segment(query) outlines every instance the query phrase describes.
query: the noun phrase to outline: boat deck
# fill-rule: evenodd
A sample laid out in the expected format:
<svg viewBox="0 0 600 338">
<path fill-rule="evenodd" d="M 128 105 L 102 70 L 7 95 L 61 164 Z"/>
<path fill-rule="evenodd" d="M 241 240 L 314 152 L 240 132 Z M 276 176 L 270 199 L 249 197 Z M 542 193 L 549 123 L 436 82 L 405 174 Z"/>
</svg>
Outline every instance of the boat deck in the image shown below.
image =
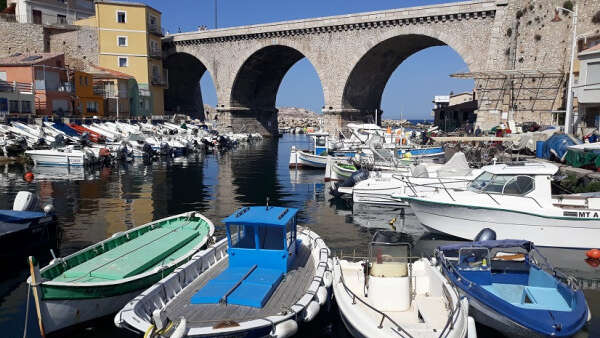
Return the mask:
<svg viewBox="0 0 600 338">
<path fill-rule="evenodd" d="M 205 223 L 201 221 L 191 222 L 185 219 L 174 219 L 160 227 L 142 234 L 137 237 L 120 244 L 112 249 L 84 261 L 54 277 L 52 281 L 63 282 L 72 282 L 87 283 L 117 280 L 133 276 L 153 268 L 159 265 L 166 265 L 187 254 L 208 235 L 209 230 Z"/>
<path fill-rule="evenodd" d="M 175 301 L 167 306 L 166 311 L 168 317 L 173 319 L 183 317 L 187 320 L 187 327 L 211 327 L 219 323 L 229 321 L 241 322 L 277 314 L 293 305 L 299 298 L 305 294 L 308 287 L 313 280 L 315 269 L 310 250 L 306 245 L 299 245 L 297 254 L 294 264 L 290 269 L 264 306 L 260 308 L 227 304 L 191 304 L 190 301 L 192 296 L 212 279 L 216 277 L 228 267 L 228 258 L 224 260 L 192 282 L 191 287 L 187 288 Z"/>
</svg>

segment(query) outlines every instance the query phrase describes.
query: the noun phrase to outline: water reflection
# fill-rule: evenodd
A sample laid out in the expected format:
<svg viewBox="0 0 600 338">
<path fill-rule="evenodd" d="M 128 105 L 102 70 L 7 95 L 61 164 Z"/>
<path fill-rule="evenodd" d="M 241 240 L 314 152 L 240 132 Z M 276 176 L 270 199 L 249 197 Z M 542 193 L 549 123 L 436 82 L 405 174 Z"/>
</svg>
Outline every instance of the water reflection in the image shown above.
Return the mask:
<svg viewBox="0 0 600 338">
<path fill-rule="evenodd" d="M 299 223 L 312 228 L 324 238 L 331 249 L 337 252 L 366 254 L 368 244 L 376 228 L 394 228 L 405 233 L 414 246 L 413 255 L 429 255 L 435 247 L 457 239 L 433 236 L 424 232 L 408 208 L 402 217 L 402 208 L 355 205 L 346 200 L 334 199 L 330 194 L 321 171 L 288 169 L 290 146 L 309 147 L 309 139 L 303 135 L 286 135 L 282 138 L 253 143 L 224 154 L 219 153 L 160 161 L 147 165 L 138 162 L 117 165 L 110 168 L 76 169 L 41 167 L 32 168 L 36 178 L 31 184 L 22 180 L 23 173 L 29 168 L 22 165 L 4 165 L 0 171 L 0 208 L 11 208 L 14 197 L 19 190 L 31 191 L 39 195 L 44 203 L 54 203 L 62 231 L 59 249 L 63 256 L 102 240 L 116 232 L 126 230 L 153 220 L 191 210 L 200 211 L 216 223 L 218 236 L 224 235 L 220 221 L 240 206 L 264 204 L 268 196 L 271 204 L 300 208 Z M 24 281 L 28 273 L 24 264 L 0 277 L 0 329 L 5 337 L 22 337 L 27 289 Z M 542 250 L 558 266 L 598 287 L 593 281 L 600 278 L 600 270 L 585 263 L 585 255 L 579 251 L 555 252 L 551 250 Z M 342 336 L 346 334 L 336 313 L 323 317 L 300 332 L 300 336 Z M 101 337 L 128 337 L 129 333 L 113 327 L 112 319 L 108 318 L 74 333 L 73 336 Z M 592 310 L 600 318 L 600 291 L 585 290 Z M 33 306 L 29 318 L 29 337 L 38 337 Z M 599 335 L 598 320 L 591 330 Z M 44 265 L 48 258 L 42 257 Z"/>
</svg>

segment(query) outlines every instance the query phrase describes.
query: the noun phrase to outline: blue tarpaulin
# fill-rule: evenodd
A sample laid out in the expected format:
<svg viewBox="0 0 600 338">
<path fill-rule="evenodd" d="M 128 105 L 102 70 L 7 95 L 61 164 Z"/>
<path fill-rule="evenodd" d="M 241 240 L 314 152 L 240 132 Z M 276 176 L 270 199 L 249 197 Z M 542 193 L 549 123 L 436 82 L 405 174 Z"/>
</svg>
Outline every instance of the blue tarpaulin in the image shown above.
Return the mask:
<svg viewBox="0 0 600 338">
<path fill-rule="evenodd" d="M 569 146 L 578 144 L 574 140 L 565 134 L 555 134 L 543 143 L 543 158 L 547 159 L 551 159 L 552 155 L 559 159 L 563 162 Z"/>
</svg>

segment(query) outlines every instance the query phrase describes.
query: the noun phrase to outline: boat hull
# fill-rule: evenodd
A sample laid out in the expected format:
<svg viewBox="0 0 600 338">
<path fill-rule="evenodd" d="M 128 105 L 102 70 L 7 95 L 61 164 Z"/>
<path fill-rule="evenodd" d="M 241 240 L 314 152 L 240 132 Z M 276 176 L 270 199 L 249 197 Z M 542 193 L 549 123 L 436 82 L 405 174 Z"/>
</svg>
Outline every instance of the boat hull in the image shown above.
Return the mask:
<svg viewBox="0 0 600 338">
<path fill-rule="evenodd" d="M 54 165 L 77 166 L 83 166 L 87 164 L 86 158 L 81 154 L 67 154 L 69 153 L 61 154 L 40 154 L 29 151 L 25 153 L 30 156 L 33 161 L 35 165 Z"/>
<path fill-rule="evenodd" d="M 323 156 L 315 155 L 309 153 L 301 150 L 292 149 L 290 156 L 289 168 L 311 168 L 322 169 L 326 168 L 327 162 L 327 156 Z"/>
<path fill-rule="evenodd" d="M 50 333 L 65 329 L 69 327 L 91 321 L 98 318 L 116 313 L 129 301 L 137 296 L 144 289 L 139 289 L 132 292 L 110 297 L 102 298 L 67 300 L 50 300 L 42 301 L 40 305 L 40 309 L 45 332 Z"/>
<path fill-rule="evenodd" d="M 489 228 L 495 231 L 499 239 L 526 238 L 540 246 L 574 248 L 586 249 L 596 247 L 600 236 L 600 224 L 596 221 L 561 218 L 535 215 L 521 212 L 472 206 L 464 206 L 426 201 L 415 199 L 410 199 L 410 204 L 416 216 L 422 224 L 430 230 L 466 239 L 471 240 L 484 228 Z"/>
</svg>

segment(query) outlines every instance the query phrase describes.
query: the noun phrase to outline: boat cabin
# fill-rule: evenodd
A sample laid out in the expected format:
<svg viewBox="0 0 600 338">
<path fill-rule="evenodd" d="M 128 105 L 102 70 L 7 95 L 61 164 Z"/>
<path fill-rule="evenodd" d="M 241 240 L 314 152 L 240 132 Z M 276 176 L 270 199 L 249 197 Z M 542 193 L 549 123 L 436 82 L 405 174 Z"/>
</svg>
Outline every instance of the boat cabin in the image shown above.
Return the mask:
<svg viewBox="0 0 600 338">
<path fill-rule="evenodd" d="M 312 136 L 313 142 L 313 147 L 314 155 L 325 156 L 327 156 L 328 148 L 328 140 L 329 134 L 325 132 L 313 132 L 315 133 L 311 133 L 308 135 Z"/>
<path fill-rule="evenodd" d="M 201 304 L 220 303 L 256 307 L 263 307 L 293 263 L 297 253 L 297 220 L 296 215 L 299 209 L 268 206 L 243 207 L 224 219 L 228 244 L 228 267 L 196 293 L 191 300 L 192 304 Z"/>
<path fill-rule="evenodd" d="M 517 163 L 489 165 L 482 168 L 483 172 L 474 180 L 469 184 L 468 189 L 475 192 L 490 193 L 510 195 L 539 197 L 542 200 L 549 200 L 551 195 L 551 177 L 558 171 L 558 167 L 550 163 L 532 162 L 515 162 Z"/>
<path fill-rule="evenodd" d="M 369 259 L 368 270 L 365 279 L 367 294 L 371 304 L 378 304 L 378 309 L 382 311 L 405 311 L 410 307 L 411 299 L 410 292 L 410 275 L 408 266 L 408 262 L 410 255 L 410 245 L 403 241 L 401 234 L 395 231 L 387 230 L 380 230 L 375 233 L 369 247 Z"/>
</svg>

